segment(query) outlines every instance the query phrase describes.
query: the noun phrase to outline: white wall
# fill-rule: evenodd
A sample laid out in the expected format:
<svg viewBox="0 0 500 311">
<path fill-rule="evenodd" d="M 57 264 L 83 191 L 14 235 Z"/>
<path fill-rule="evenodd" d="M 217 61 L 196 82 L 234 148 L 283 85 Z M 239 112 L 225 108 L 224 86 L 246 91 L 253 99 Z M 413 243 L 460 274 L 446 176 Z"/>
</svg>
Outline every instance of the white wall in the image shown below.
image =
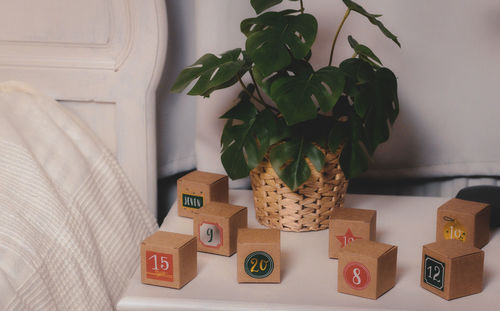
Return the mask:
<svg viewBox="0 0 500 311">
<path fill-rule="evenodd" d="M 422 177 L 468 175 L 491 175 L 500 176 L 500 122 L 496 121 L 500 114 L 500 97 L 498 93 L 500 76 L 500 0 L 439 0 L 390 0 L 360 1 L 369 12 L 384 14 L 381 21 L 400 38 L 402 49 L 398 48 L 363 17 L 353 11 L 341 33 L 334 57 L 335 64 L 353 54 L 345 40 L 348 34 L 372 48 L 386 66 L 392 69 L 398 78 L 401 112 L 389 141 L 377 150 L 375 161 L 367 176 L 406 177 Z M 239 31 L 239 23 L 243 18 L 255 15 L 248 1 L 222 0 L 199 1 L 183 0 L 182 6 L 195 6 L 195 17 L 190 26 L 196 29 L 196 52 L 189 64 L 206 52 L 219 53 L 244 45 L 244 37 Z M 237 86 L 213 95 L 210 99 L 198 99 L 196 144 L 198 168 L 223 172 L 219 157 L 219 140 L 223 122 L 217 119 L 227 108 L 238 91 Z M 306 11 L 311 12 L 317 17 L 320 29 L 313 50 L 313 62 L 317 67 L 326 65 L 332 37 L 345 11 L 343 3 L 339 0 L 304 0 Z M 298 2 L 285 1 L 284 5 L 298 5 Z M 184 18 L 192 19 L 190 10 Z"/>
<path fill-rule="evenodd" d="M 167 57 L 164 72 L 158 93 L 159 99 L 159 104 L 157 108 L 158 133 L 157 137 L 158 155 L 158 174 L 160 178 L 194 168 L 196 164 L 195 153 L 194 149 L 196 108 L 196 98 L 182 94 L 172 94 L 169 90 L 178 73 L 186 66 L 192 64 L 197 57 L 197 53 L 195 49 L 196 41 L 196 26 L 194 14 L 196 4 L 191 0 L 167 0 L 168 30 L 168 46 Z"/>
</svg>

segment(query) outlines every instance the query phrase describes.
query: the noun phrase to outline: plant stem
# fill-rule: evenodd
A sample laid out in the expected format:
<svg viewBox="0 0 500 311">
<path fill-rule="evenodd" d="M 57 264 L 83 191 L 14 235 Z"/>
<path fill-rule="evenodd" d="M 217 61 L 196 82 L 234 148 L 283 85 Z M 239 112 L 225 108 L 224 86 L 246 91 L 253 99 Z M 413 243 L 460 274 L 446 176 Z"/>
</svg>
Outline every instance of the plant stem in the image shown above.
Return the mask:
<svg viewBox="0 0 500 311">
<path fill-rule="evenodd" d="M 252 80 L 255 86 L 256 91 L 262 103 L 266 103 L 265 102 L 259 90 L 259 88 L 254 77 L 252 70 L 249 71 L 249 72 Z"/>
<path fill-rule="evenodd" d="M 329 64 L 327 65 L 331 66 L 333 57 L 334 47 L 335 47 L 338 36 L 346 20 L 350 13 L 351 9 L 347 9 L 345 14 L 338 28 L 333 41 L 332 44 L 329 60 Z"/>
<path fill-rule="evenodd" d="M 260 100 L 253 95 L 247 88 L 243 81 L 242 81 L 240 76 L 238 74 L 238 80 L 244 91 L 250 96 L 256 100 L 260 102 Z"/>
<path fill-rule="evenodd" d="M 302 15 L 304 13 L 304 9 L 303 0 L 300 0 L 300 6 L 301 8 L 300 11 Z"/>
<path fill-rule="evenodd" d="M 242 81 L 240 76 L 238 76 L 238 80 L 242 87 L 245 92 L 255 100 L 265 107 L 266 107 L 278 113 L 279 113 L 279 110 L 276 108 L 264 102 L 264 101 L 262 98 L 260 99 L 256 97 L 248 90 L 243 81 Z M 257 85 L 256 84 L 256 88 L 259 95 L 260 97 L 260 93 L 258 91 Z M 253 80 L 253 77 L 252 78 Z"/>
</svg>

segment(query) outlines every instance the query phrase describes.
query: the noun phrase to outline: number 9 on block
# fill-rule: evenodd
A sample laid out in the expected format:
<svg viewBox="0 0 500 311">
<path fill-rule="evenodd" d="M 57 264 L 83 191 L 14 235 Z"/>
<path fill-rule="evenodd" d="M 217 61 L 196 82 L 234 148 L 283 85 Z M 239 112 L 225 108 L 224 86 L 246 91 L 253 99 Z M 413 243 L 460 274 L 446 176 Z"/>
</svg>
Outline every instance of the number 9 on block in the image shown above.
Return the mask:
<svg viewBox="0 0 500 311">
<path fill-rule="evenodd" d="M 236 252 L 237 236 L 238 228 L 247 228 L 247 207 L 239 206 L 218 202 L 210 202 L 197 214 L 193 218 L 193 233 L 198 239 L 197 245 L 198 251 L 227 256 L 231 256 Z"/>
</svg>

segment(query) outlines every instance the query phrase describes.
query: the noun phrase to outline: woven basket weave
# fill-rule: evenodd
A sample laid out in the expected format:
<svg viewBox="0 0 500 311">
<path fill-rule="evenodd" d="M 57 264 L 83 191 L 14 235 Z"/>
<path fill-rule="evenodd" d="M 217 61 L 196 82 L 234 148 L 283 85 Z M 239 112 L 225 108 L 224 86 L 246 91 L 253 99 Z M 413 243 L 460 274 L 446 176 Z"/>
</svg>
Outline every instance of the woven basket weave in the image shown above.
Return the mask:
<svg viewBox="0 0 500 311">
<path fill-rule="evenodd" d="M 306 157 L 306 161 L 311 170 L 311 177 L 301 186 L 293 191 L 280 179 L 272 167 L 270 162 L 266 159 L 250 172 L 257 220 L 265 226 L 286 231 L 311 231 L 327 229 L 329 225 L 329 218 L 335 208 L 342 208 L 348 183 L 340 167 L 338 153 L 327 152 L 325 158 L 325 166 L 319 173 Z"/>
</svg>

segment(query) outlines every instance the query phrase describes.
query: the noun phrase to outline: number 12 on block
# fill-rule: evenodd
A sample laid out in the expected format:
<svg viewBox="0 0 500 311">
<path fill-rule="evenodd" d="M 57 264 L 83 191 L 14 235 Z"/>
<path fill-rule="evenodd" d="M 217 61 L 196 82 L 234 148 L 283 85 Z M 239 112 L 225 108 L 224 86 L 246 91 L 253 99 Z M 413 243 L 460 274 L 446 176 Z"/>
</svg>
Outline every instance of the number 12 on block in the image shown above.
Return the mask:
<svg viewBox="0 0 500 311">
<path fill-rule="evenodd" d="M 424 264 L 424 282 L 439 290 L 444 291 L 444 282 L 445 264 L 427 255 L 426 254 Z"/>
</svg>

